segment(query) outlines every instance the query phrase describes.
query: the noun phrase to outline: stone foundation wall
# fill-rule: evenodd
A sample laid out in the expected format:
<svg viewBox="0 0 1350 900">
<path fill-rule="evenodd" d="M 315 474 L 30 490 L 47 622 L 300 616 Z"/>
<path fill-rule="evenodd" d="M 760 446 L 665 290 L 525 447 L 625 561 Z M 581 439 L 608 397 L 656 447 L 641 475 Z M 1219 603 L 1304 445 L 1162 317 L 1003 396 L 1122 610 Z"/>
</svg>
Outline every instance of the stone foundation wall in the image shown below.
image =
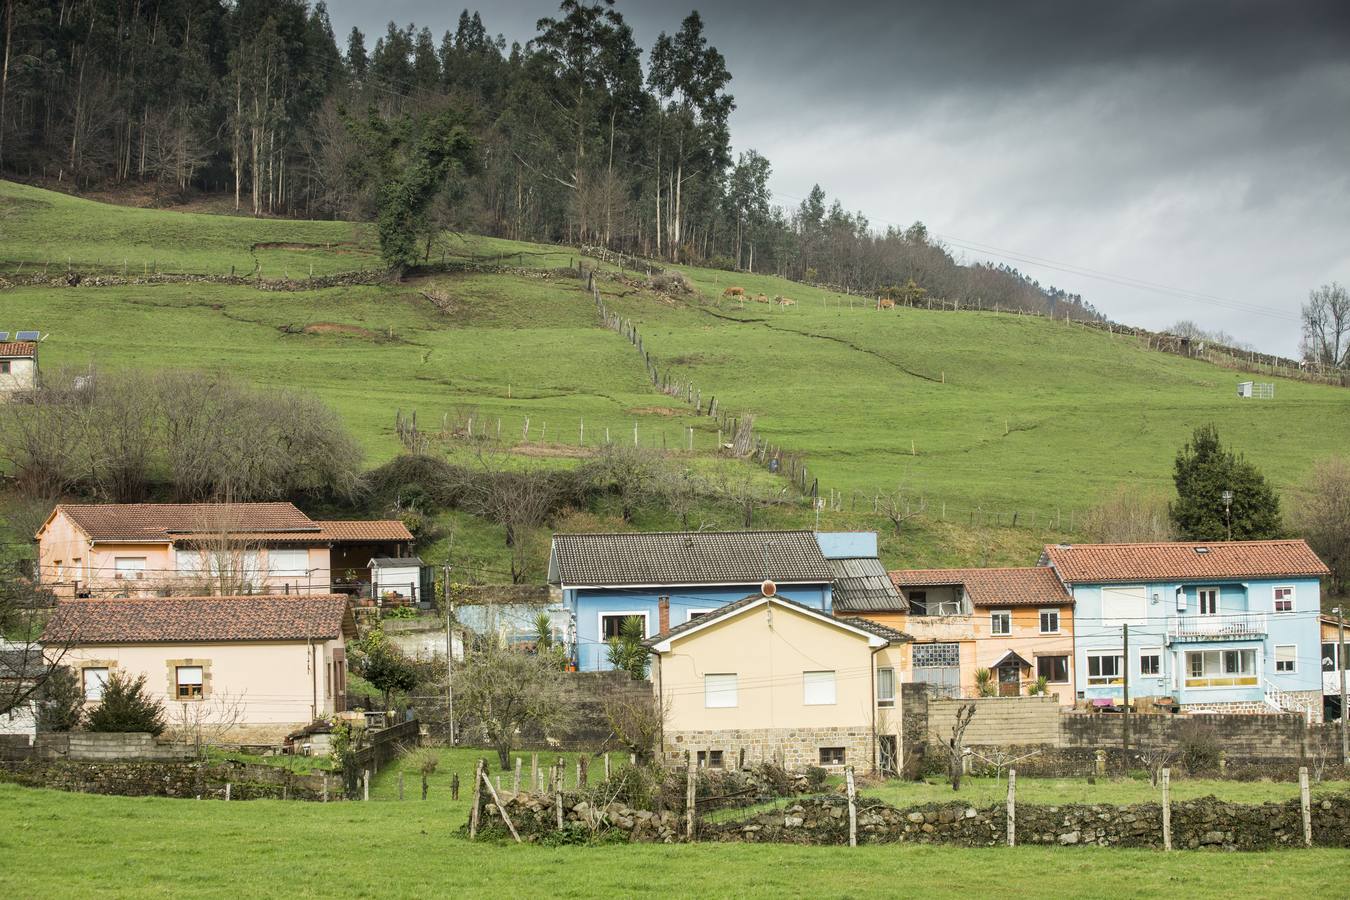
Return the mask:
<svg viewBox="0 0 1350 900">
<path fill-rule="evenodd" d="M 746 763 L 776 762 L 791 771 L 820 765 L 820 748 L 843 747 L 845 752 L 842 765 L 825 765 L 826 769 L 842 771 L 844 765 L 852 765 L 860 772 L 873 770 L 873 750 L 871 729 L 867 725 L 853 728 L 735 729 L 712 731 L 667 731 L 664 736 L 663 755 L 668 764 L 683 765 L 685 751 L 722 750 L 725 767 L 738 765 L 740 752 L 744 750 Z"/>
<path fill-rule="evenodd" d="M 1263 701 L 1244 701 L 1240 702 L 1188 703 L 1181 706 L 1184 713 L 1214 713 L 1230 715 L 1274 715 L 1289 714 L 1274 709 Z M 1309 704 L 1313 712 L 1312 720 L 1315 725 L 1323 722 L 1323 705 L 1321 692 L 1315 690 L 1309 692 L 1287 692 L 1290 697 L 1303 700 Z"/>
</svg>

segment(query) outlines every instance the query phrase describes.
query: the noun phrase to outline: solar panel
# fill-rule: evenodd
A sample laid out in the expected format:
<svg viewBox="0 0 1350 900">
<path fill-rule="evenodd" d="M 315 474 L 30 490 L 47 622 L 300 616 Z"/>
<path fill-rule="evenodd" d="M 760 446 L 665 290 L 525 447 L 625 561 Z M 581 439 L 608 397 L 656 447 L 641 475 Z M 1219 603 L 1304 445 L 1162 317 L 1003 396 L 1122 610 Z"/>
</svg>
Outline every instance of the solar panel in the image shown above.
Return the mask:
<svg viewBox="0 0 1350 900">
<path fill-rule="evenodd" d="M 4 342 L 8 341 L 9 337 L 9 331 L 0 331 L 0 342 Z"/>
<path fill-rule="evenodd" d="M 17 331 L 15 337 L 16 341 L 35 341 L 39 340 L 41 335 L 39 331 Z"/>
</svg>

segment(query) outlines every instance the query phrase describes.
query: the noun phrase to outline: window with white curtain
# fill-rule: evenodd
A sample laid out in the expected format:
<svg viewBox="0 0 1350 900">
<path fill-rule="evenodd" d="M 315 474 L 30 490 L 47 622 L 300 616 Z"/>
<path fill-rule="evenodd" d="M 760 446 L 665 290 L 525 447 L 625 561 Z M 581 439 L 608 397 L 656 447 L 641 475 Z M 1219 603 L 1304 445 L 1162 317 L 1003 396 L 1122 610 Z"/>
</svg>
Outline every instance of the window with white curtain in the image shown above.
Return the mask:
<svg viewBox="0 0 1350 900">
<path fill-rule="evenodd" d="M 737 674 L 732 673 L 720 673 L 704 675 L 705 687 L 705 708 L 733 708 L 738 706 Z"/>
<path fill-rule="evenodd" d="M 881 707 L 893 707 L 895 700 L 895 670 L 891 667 L 884 667 L 877 670 L 877 704 Z"/>
<path fill-rule="evenodd" d="M 309 564 L 309 554 L 307 548 L 295 549 L 273 548 L 267 551 L 268 557 L 267 574 L 272 577 L 303 577 L 308 574 Z"/>
<path fill-rule="evenodd" d="M 108 667 L 86 667 L 82 669 L 82 685 L 86 701 L 95 702 L 101 701 L 104 687 L 108 679 L 109 671 Z"/>
<path fill-rule="evenodd" d="M 834 705 L 836 701 L 836 690 L 835 671 L 803 671 L 803 684 L 804 688 L 803 701 L 804 705 Z"/>
</svg>

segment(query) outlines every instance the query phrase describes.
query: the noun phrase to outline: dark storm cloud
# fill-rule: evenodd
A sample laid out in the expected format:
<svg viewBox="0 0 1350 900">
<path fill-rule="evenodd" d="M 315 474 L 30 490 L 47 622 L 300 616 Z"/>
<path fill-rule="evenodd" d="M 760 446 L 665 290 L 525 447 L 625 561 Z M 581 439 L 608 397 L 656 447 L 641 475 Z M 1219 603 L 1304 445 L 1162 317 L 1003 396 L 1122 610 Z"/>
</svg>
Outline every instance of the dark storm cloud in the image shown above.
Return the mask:
<svg viewBox="0 0 1350 900">
<path fill-rule="evenodd" d="M 878 225 L 922 219 L 969 258 L 989 258 L 958 244 L 991 245 L 1078 268 L 1121 274 L 1272 310 L 1264 315 L 1004 258 L 1036 277 L 1082 293 L 1116 318 L 1159 328 L 1188 317 L 1283 353 L 1297 350 L 1297 310 L 1308 289 L 1333 278 L 1350 282 L 1350 3 L 1240 2 L 1061 2 L 801 3 L 743 2 L 698 5 L 711 41 L 727 56 L 738 106 L 731 125 L 737 150 L 754 147 L 771 158 L 779 201 L 792 206 L 815 182 Z M 372 43 L 389 18 L 445 30 L 459 14 L 432 0 L 380 3 L 329 0 L 334 23 L 341 34 L 357 23 Z M 554 3 L 499 0 L 481 7 L 486 28 L 522 42 L 533 36 L 535 19 L 555 12 Z M 641 46 L 649 47 L 658 33 L 678 29 L 685 5 L 619 0 Z"/>
</svg>

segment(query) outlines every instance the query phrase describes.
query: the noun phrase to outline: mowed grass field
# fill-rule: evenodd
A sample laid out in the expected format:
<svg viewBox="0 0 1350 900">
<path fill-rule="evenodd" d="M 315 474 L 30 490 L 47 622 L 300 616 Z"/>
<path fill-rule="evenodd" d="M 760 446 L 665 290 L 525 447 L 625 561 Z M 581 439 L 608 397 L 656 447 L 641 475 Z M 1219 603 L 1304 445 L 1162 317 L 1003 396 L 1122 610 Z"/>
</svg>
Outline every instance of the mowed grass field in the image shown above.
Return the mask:
<svg viewBox="0 0 1350 900">
<path fill-rule="evenodd" d="M 1230 896 L 1236 883 L 1250 896 L 1340 895 L 1345 851 L 1319 849 L 1243 854 L 1034 847 L 971 849 L 914 846 L 810 847 L 726 844 L 523 847 L 493 840 L 470 843 L 461 830 L 467 820 L 469 790 L 451 802 L 449 780 L 456 771 L 465 784 L 479 750 L 444 751 L 427 802 L 420 801 L 417 775 L 406 773 L 404 801 L 397 800 L 398 764 L 375 777 L 370 803 L 234 802 L 105 797 L 0 785 L 0 807 L 6 811 L 6 828 L 0 831 L 0 895 L 9 897 L 196 896 L 386 896 L 729 897 L 988 896 L 1013 892 L 1055 896 L 1174 897 L 1179 887 L 1195 897 Z M 1019 796 L 1026 802 L 1066 802 L 1091 796 L 1100 800 L 1151 799 L 1147 782 L 1047 782 L 1019 778 Z M 956 799 L 968 803 L 1000 802 L 1000 786 L 971 778 Z M 953 799 L 945 785 L 904 786 L 911 802 Z M 1292 795 L 1291 785 L 1261 786 L 1255 801 Z M 1217 786 L 1232 793 L 1232 784 L 1195 782 L 1196 790 Z M 1189 788 L 1181 780 L 1173 785 L 1178 797 Z"/>
<path fill-rule="evenodd" d="M 1316 459 L 1350 447 L 1350 390 L 1278 380 L 1274 401 L 1240 400 L 1234 386 L 1247 375 L 1145 349 L 1132 339 L 1034 317 L 907 310 L 879 312 L 856 300 L 785 280 L 687 267 L 698 292 L 675 299 L 624 281 L 598 279 L 607 305 L 639 325 L 647 349 L 662 371 L 693 382 L 727 412 L 755 414 L 758 433 L 773 443 L 804 454 L 824 493 L 841 492 L 845 508 L 822 513 L 821 527 L 878 527 L 871 498 L 897 489 L 928 502 L 927 519 L 910 526 L 924 549 L 905 563 L 1017 561 L 1044 539 L 1074 532 L 1075 517 L 1117 484 L 1168 493 L 1172 460 L 1195 426 L 1214 421 L 1223 437 L 1285 490 L 1298 483 Z M 651 388 L 637 353 L 621 336 L 602 328 L 580 281 L 554 272 L 436 274 L 395 284 L 281 292 L 212 284 L 10 289 L 0 293 L 5 328 L 37 328 L 51 335 L 42 350 L 43 367 L 220 367 L 259 381 L 311 389 L 343 414 L 374 466 L 398 452 L 393 413 L 416 411 L 424 429 L 473 419 L 475 431 L 523 448 L 537 458 L 564 465 L 606 439 L 645 446 L 710 455 L 719 437 L 715 422 Z M 0 278 L 49 258 L 92 269 L 120 256 L 159 259 L 160 268 L 198 272 L 244 270 L 261 254 L 264 277 L 353 269 L 377 266 L 370 227 L 348 223 L 265 220 L 116 207 L 0 182 Z M 578 259 L 574 250 L 464 235 L 449 235 L 446 256 L 554 271 Z M 794 307 L 718 302 L 723 287 L 734 282 L 754 293 L 791 295 Z M 1017 536 L 978 528 L 994 514 L 1004 526 L 1018 513 Z"/>
</svg>

